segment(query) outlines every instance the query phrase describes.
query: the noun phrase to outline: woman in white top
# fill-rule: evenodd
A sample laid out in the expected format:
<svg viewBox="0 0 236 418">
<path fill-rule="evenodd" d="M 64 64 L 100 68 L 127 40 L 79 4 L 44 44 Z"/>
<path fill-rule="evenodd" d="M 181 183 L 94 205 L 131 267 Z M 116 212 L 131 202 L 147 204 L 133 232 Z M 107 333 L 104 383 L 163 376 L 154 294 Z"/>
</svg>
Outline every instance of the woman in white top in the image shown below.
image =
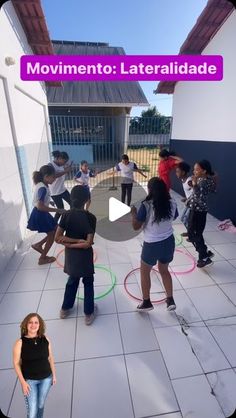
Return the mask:
<svg viewBox="0 0 236 418">
<path fill-rule="evenodd" d="M 164 181 L 157 177 L 152 177 L 148 183 L 148 195 L 141 205 L 137 213 L 136 207 L 132 207 L 132 225 L 135 231 L 143 227 L 144 236 L 144 240 L 141 257 L 141 285 L 143 297 L 143 302 L 138 305 L 137 310 L 142 312 L 152 310 L 153 306 L 150 300 L 150 290 L 151 286 L 150 273 L 153 267 L 158 263 L 158 267 L 167 296 L 166 302 L 168 311 L 177 309 L 173 298 L 173 292 L 172 279 L 168 269 L 169 264 L 173 259 L 175 247 L 175 241 L 173 233 L 172 222 L 178 215 L 177 206 L 175 201 L 170 196 Z"/>
<path fill-rule="evenodd" d="M 67 202 L 71 206 L 70 192 L 66 189 L 64 182 L 65 182 L 65 175 L 71 171 L 71 167 L 72 163 L 68 166 L 66 165 L 69 159 L 67 152 L 53 151 L 52 153 L 54 160 L 48 165 L 52 165 L 55 170 L 55 180 L 49 187 L 51 196 L 57 208 L 64 209 L 64 205 L 63 200 Z M 56 213 L 54 217 L 57 223 L 61 215 L 59 213 Z"/>
</svg>

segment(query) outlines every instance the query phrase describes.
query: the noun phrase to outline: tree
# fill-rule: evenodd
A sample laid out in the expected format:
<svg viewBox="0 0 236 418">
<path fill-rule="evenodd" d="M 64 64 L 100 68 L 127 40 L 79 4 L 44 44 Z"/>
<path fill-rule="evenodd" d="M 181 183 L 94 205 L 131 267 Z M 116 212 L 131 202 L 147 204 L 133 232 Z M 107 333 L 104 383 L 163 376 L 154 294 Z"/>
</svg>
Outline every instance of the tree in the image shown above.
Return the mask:
<svg viewBox="0 0 236 418">
<path fill-rule="evenodd" d="M 143 118 L 148 117 L 152 118 L 153 117 L 158 117 L 162 116 L 158 110 L 157 110 L 156 106 L 153 106 L 148 109 L 141 112 L 141 117 Z"/>
<path fill-rule="evenodd" d="M 157 110 L 156 106 L 154 106 L 142 112 L 140 117 L 131 118 L 130 123 L 130 134 L 166 134 L 170 133 L 171 123 L 171 118 L 164 116 Z"/>
</svg>

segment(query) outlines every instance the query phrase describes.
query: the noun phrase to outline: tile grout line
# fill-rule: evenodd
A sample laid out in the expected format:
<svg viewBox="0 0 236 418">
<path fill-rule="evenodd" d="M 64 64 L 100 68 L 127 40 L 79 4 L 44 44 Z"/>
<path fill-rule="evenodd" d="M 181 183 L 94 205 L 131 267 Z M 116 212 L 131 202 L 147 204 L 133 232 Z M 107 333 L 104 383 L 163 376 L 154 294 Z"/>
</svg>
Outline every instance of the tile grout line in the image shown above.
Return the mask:
<svg viewBox="0 0 236 418">
<path fill-rule="evenodd" d="M 16 377 L 16 378 L 13 390 L 9 404 L 7 411 L 7 416 L 9 413 L 12 405 L 14 394 L 15 396 L 16 386 L 17 388 L 18 377 Z M 15 369 L 10 369 L 13 370 Z"/>
<path fill-rule="evenodd" d="M 123 352 L 123 357 L 125 366 L 127 382 L 128 384 L 130 399 L 133 413 L 133 417 L 135 418 L 135 411 L 133 399 L 131 389 L 129 377 L 128 370 L 125 353 L 124 344 L 122 335 L 121 328 L 117 306 L 116 295 L 114 291 L 114 297 L 116 309 L 116 314 L 119 328 L 120 336 Z"/>
<path fill-rule="evenodd" d="M 209 381 L 207 378 L 207 374 L 204 370 L 202 365 L 196 353 L 195 352 L 194 348 L 193 348 L 189 338 L 188 339 L 188 335 L 186 335 L 188 343 L 190 347 L 192 352 L 196 359 L 203 373 L 202 374 L 192 375 L 187 377 L 191 377 L 204 375 L 210 388 L 212 389 Z M 180 407 L 174 388 L 172 384 L 172 381 L 179 379 L 181 378 L 179 378 L 171 379 L 167 365 L 165 361 L 163 353 L 161 347 L 160 348 L 160 352 L 167 371 L 169 378 L 171 382 L 171 385 L 175 394 L 178 406 Z M 221 405 L 219 401 L 215 395 L 215 398 L 219 406 L 223 413 L 224 413 Z M 229 365 L 231 365 L 224 353 L 223 353 L 225 358 Z M 195 306 L 195 308 L 196 310 L 200 317 L 201 317 L 200 313 L 198 311 Z M 182 329 L 182 325 L 180 324 L 175 326 L 180 326 L 181 330 Z M 179 319 L 176 313 L 175 312 L 178 322 L 179 322 Z M 204 323 L 204 320 L 200 321 Z M 184 378 L 188 378 L 186 377 L 182 377 L 182 379 Z"/>
<path fill-rule="evenodd" d="M 72 418 L 73 414 L 73 408 L 74 390 L 75 372 L 76 358 L 76 354 L 77 338 L 78 320 L 78 316 L 76 316 L 75 333 L 74 351 L 73 361 L 72 378 L 71 395 L 71 401 L 70 414 L 70 418 Z M 79 309 L 78 298 L 77 300 L 77 315 Z M 79 287 L 78 288 L 79 290 Z"/>
<path fill-rule="evenodd" d="M 188 324 L 194 326 L 194 324 L 198 324 L 200 322 L 213 321 L 231 318 L 236 318 L 236 313 L 235 315 L 231 315 L 224 317 L 225 316 L 215 318 L 203 319 L 191 321 L 188 322 Z M 161 326 L 156 326 L 152 325 L 154 329 L 156 329 L 169 328 L 174 326 L 178 326 L 178 324 L 169 324 Z M 0 323 L 0 326 L 13 325 L 19 325 L 20 321 L 18 322 Z M 115 312 L 112 312 L 108 313 L 98 314 L 98 316 L 105 316 L 114 315 L 117 313 Z M 46 318 L 45 321 L 58 321 L 61 319 L 58 317 L 56 318 Z M 132 311 L 125 311 L 119 312 L 119 315 L 121 315 L 135 312 L 135 310 L 130 310 Z M 232 324 L 224 324 L 225 327 L 226 326 L 232 326 L 236 325 L 236 322 Z M 73 319 L 76 318 L 76 314 L 75 316 L 70 316 L 69 319 Z M 214 325 L 209 325 L 212 326 L 224 326 L 216 324 Z M 78 315 L 78 319 L 79 318 L 83 317 L 83 315 Z"/>
</svg>

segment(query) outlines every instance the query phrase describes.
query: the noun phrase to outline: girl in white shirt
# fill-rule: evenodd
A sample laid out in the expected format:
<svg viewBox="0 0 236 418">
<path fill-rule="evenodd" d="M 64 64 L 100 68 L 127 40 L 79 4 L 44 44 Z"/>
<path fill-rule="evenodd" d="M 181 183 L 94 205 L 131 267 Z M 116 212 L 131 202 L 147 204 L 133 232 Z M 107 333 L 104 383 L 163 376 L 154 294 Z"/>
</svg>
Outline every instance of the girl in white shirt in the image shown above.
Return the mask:
<svg viewBox="0 0 236 418">
<path fill-rule="evenodd" d="M 158 269 L 160 273 L 166 293 L 167 297 L 166 301 L 167 305 L 167 310 L 174 310 L 176 307 L 173 297 L 173 292 L 172 279 L 168 269 L 169 264 L 173 259 L 175 247 L 175 241 L 173 233 L 172 222 L 178 215 L 177 206 L 175 201 L 170 196 L 164 181 L 157 177 L 152 177 L 148 183 L 148 195 L 141 205 L 138 211 L 133 206 L 131 211 L 132 215 L 132 225 L 135 231 L 143 227 L 144 236 L 144 240 L 141 258 L 141 285 L 143 297 L 143 302 L 136 307 L 139 312 L 152 310 L 153 306 L 150 300 L 150 292 L 151 284 L 150 273 L 153 267 L 158 263 Z"/>
<path fill-rule="evenodd" d="M 70 207 L 71 203 L 70 194 L 66 188 L 64 183 L 65 181 L 66 174 L 72 170 L 72 163 L 69 165 L 67 165 L 69 158 L 68 154 L 65 152 L 61 152 L 57 150 L 52 152 L 53 157 L 53 161 L 48 164 L 54 167 L 55 173 L 55 180 L 49 187 L 51 196 L 57 208 L 64 209 L 64 205 L 63 201 L 67 202 Z M 57 223 L 61 215 L 57 212 L 55 215 L 55 219 Z"/>
<path fill-rule="evenodd" d="M 127 205 L 130 206 L 132 197 L 132 190 L 134 181 L 134 177 L 133 172 L 137 172 L 143 176 L 143 177 L 147 178 L 147 176 L 137 167 L 136 163 L 130 161 L 128 156 L 129 155 L 126 154 L 122 155 L 122 160 L 116 165 L 115 170 L 121 174 L 121 199 L 122 203 L 125 203 L 126 199 L 126 194 L 127 196 Z"/>
<path fill-rule="evenodd" d="M 193 189 L 192 181 L 192 177 L 187 175 L 189 174 L 190 169 L 190 165 L 185 162 L 180 162 L 176 168 L 176 176 L 182 181 L 183 191 L 184 189 L 185 198 L 181 199 L 181 201 L 185 203 L 190 196 L 191 196 Z M 188 224 L 190 209 L 186 206 L 185 206 L 181 215 L 181 221 L 188 230 Z M 181 236 L 186 237 L 188 237 L 188 232 L 183 232 L 185 233 L 181 233 Z"/>
<path fill-rule="evenodd" d="M 46 237 L 31 246 L 36 251 L 40 253 L 38 264 L 41 265 L 50 263 L 54 262 L 57 258 L 47 256 L 48 253 L 54 241 L 54 239 L 57 223 L 50 213 L 51 212 L 56 212 L 60 215 L 66 211 L 63 209 L 56 209 L 49 206 L 50 202 L 50 194 L 48 186 L 54 182 L 55 178 L 55 171 L 53 167 L 49 165 L 46 165 L 41 167 L 39 171 L 35 171 L 33 174 L 33 181 L 35 185 L 34 195 L 33 200 L 33 208 L 29 218 L 27 228 L 32 231 L 37 231 L 40 233 L 46 233 Z"/>
</svg>

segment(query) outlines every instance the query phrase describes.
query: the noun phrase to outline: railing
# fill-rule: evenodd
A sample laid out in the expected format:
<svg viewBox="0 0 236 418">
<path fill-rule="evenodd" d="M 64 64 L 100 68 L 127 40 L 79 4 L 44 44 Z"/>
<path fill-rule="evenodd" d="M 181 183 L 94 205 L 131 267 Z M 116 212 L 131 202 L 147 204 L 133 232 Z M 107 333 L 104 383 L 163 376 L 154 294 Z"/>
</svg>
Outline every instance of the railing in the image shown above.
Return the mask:
<svg viewBox="0 0 236 418">
<path fill-rule="evenodd" d="M 151 118 L 123 116 L 55 116 L 50 117 L 53 150 L 57 149 L 67 152 L 73 162 L 73 170 L 68 179 L 68 188 L 72 187 L 74 175 L 79 168 L 80 161 L 84 160 L 88 161 L 90 168 L 100 172 L 95 179 L 91 179 L 91 185 L 93 186 L 106 179 L 107 186 L 111 186 L 117 183 L 116 176 L 109 175 L 113 168 L 121 159 L 122 154 L 127 153 L 129 157 L 130 161 L 134 161 L 138 166 L 150 178 L 155 175 L 158 162 L 159 151 L 162 146 L 168 147 L 170 142 L 171 122 L 171 118 L 167 117 L 157 117 Z M 143 177 L 139 174 L 135 174 L 135 178 L 139 182 L 143 181 Z"/>
</svg>

